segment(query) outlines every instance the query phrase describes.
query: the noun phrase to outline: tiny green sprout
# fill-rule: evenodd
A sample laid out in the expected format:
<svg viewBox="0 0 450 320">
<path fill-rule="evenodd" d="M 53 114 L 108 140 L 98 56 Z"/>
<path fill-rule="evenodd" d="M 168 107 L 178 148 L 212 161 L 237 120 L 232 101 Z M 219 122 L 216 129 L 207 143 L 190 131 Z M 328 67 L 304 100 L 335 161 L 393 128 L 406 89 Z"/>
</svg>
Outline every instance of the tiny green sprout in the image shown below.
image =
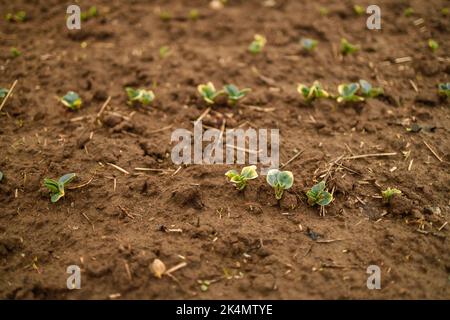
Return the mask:
<svg viewBox="0 0 450 320">
<path fill-rule="evenodd" d="M 208 290 L 211 283 L 210 281 L 206 280 L 197 280 L 198 285 L 199 283 L 200 289 L 203 292 L 209 291 Z"/>
<path fill-rule="evenodd" d="M 261 52 L 266 44 L 267 41 L 265 37 L 261 35 L 257 34 L 256 34 L 253 41 L 249 46 L 248 50 L 253 54 L 257 54 Z"/>
<path fill-rule="evenodd" d="M 208 82 L 207 84 L 202 84 L 198 85 L 197 89 L 200 94 L 203 98 L 208 104 L 214 104 L 215 102 L 214 100 L 220 95 L 224 92 L 222 91 L 217 91 L 214 86 L 212 82 Z"/>
<path fill-rule="evenodd" d="M 98 14 L 97 8 L 95 6 L 91 6 L 87 11 L 81 12 L 80 17 L 80 18 L 82 21 L 86 21 L 97 16 Z"/>
<path fill-rule="evenodd" d="M 302 84 L 299 84 L 297 90 L 303 97 L 308 103 L 316 99 L 324 98 L 328 98 L 329 97 L 329 93 L 323 89 L 322 88 L 322 87 L 318 81 L 314 81 L 313 85 L 310 87 L 308 87 Z"/>
<path fill-rule="evenodd" d="M 64 175 L 58 179 L 58 181 L 52 179 L 46 178 L 44 180 L 44 186 L 48 188 L 50 190 L 51 194 L 51 201 L 52 203 L 56 203 L 59 199 L 65 195 L 65 189 L 64 191 L 65 186 L 69 183 L 76 177 L 76 173 L 70 173 Z"/>
<path fill-rule="evenodd" d="M 0 171 L 0 183 L 3 179 L 4 175 L 2 171 Z"/>
<path fill-rule="evenodd" d="M 366 97 L 371 97 L 373 98 L 384 94 L 384 90 L 380 87 L 372 87 L 372 85 L 368 82 L 366 80 L 360 79 L 359 82 L 361 90 L 362 95 Z"/>
<path fill-rule="evenodd" d="M 325 187 L 326 187 L 325 181 L 322 181 L 312 187 L 306 194 L 308 199 L 308 204 L 312 206 L 316 205 L 325 206 L 331 203 L 333 199 L 333 195 L 327 191 L 325 191 Z"/>
<path fill-rule="evenodd" d="M 365 11 L 364 7 L 363 7 L 359 5 L 355 5 L 354 4 L 353 9 L 356 14 L 361 16 L 362 15 L 366 12 Z"/>
<path fill-rule="evenodd" d="M 171 20 L 172 18 L 172 14 L 168 11 L 167 11 L 164 10 L 159 13 L 159 17 L 162 21 L 167 22 Z"/>
<path fill-rule="evenodd" d="M 356 95 L 357 91 L 359 90 L 360 86 L 358 83 L 351 83 L 347 84 L 342 84 L 338 86 L 339 97 L 338 95 L 337 100 L 338 103 L 347 102 L 357 102 L 364 101 L 364 98 Z"/>
<path fill-rule="evenodd" d="M 191 9 L 189 12 L 189 18 L 190 20 L 195 21 L 199 19 L 200 15 L 199 11 L 196 9 Z"/>
<path fill-rule="evenodd" d="M 132 105 L 136 102 L 137 102 L 145 106 L 150 104 L 155 98 L 155 94 L 150 90 L 140 89 L 136 89 L 129 87 L 125 88 L 129 100 L 128 101 L 129 104 Z"/>
<path fill-rule="evenodd" d="M 164 59 L 165 58 L 170 54 L 170 48 L 167 46 L 161 46 L 159 50 L 159 54 L 160 58 Z"/>
<path fill-rule="evenodd" d="M 15 58 L 19 57 L 21 54 L 21 53 L 17 48 L 13 47 L 10 49 L 11 55 L 14 59 Z"/>
<path fill-rule="evenodd" d="M 319 7 L 318 10 L 319 10 L 319 14 L 322 16 L 327 16 L 329 14 L 330 10 L 328 8 L 324 7 Z"/>
<path fill-rule="evenodd" d="M 247 93 L 251 91 L 251 89 L 247 88 L 240 90 L 234 85 L 233 84 L 229 84 L 224 86 L 224 92 L 229 95 L 228 96 L 229 104 L 234 105 L 241 99 L 245 97 Z"/>
<path fill-rule="evenodd" d="M 0 88 L 0 99 L 2 99 L 6 97 L 9 91 L 9 90 L 4 88 Z"/>
<path fill-rule="evenodd" d="M 5 17 L 6 21 L 11 22 L 23 22 L 27 19 L 27 15 L 25 11 L 19 11 L 14 14 L 12 13 L 8 13 Z"/>
<path fill-rule="evenodd" d="M 449 8 L 447 7 L 445 7 L 441 9 L 441 14 L 445 16 L 448 16 L 449 14 Z"/>
<path fill-rule="evenodd" d="M 438 94 L 441 96 L 449 98 L 450 96 L 450 82 L 446 83 L 442 83 L 438 84 Z"/>
<path fill-rule="evenodd" d="M 409 7 L 405 9 L 403 13 L 405 17 L 409 17 L 413 15 L 414 13 L 414 9 L 410 7 Z"/>
<path fill-rule="evenodd" d="M 253 165 L 251 166 L 247 166 L 242 169 L 240 174 L 235 170 L 230 170 L 225 173 L 225 177 L 226 175 L 230 180 L 230 182 L 236 184 L 236 186 L 238 190 L 242 190 L 247 186 L 247 182 L 248 180 L 252 180 L 258 177 L 258 175 L 256 171 L 256 167 L 257 166 Z"/>
<path fill-rule="evenodd" d="M 434 40 L 433 39 L 429 39 L 428 41 L 428 45 L 432 52 L 434 53 L 439 48 L 439 44 Z"/>
<path fill-rule="evenodd" d="M 340 45 L 341 49 L 340 49 L 342 54 L 345 55 L 356 53 L 359 49 L 359 46 L 355 45 L 354 45 L 349 42 L 344 38 L 341 39 L 341 43 Z"/>
<path fill-rule="evenodd" d="M 301 44 L 304 50 L 311 52 L 312 51 L 317 47 L 318 41 L 313 39 L 307 38 L 302 38 L 301 40 Z"/>
<path fill-rule="evenodd" d="M 400 190 L 393 188 L 387 188 L 387 189 L 381 192 L 384 203 L 389 204 L 391 203 L 392 199 L 395 195 L 400 195 L 402 192 Z"/>
<path fill-rule="evenodd" d="M 266 179 L 267 183 L 274 188 L 275 193 L 275 197 L 277 200 L 281 200 L 282 196 L 283 196 L 284 190 L 290 189 L 292 186 L 294 181 L 294 177 L 291 171 L 281 171 L 277 169 L 271 169 L 270 171 L 269 169 Z"/>
<path fill-rule="evenodd" d="M 67 107 L 72 110 L 76 110 L 80 108 L 82 104 L 82 101 L 79 95 L 76 93 L 72 91 L 68 91 L 67 94 L 60 99 L 61 103 L 62 103 Z"/>
</svg>

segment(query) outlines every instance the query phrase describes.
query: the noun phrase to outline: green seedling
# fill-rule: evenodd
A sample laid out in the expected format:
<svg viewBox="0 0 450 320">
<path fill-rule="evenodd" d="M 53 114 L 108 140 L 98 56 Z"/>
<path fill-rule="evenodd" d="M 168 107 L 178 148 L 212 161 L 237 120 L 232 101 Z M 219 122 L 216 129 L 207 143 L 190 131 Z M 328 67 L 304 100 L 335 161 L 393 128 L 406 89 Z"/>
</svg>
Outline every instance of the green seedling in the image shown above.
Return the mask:
<svg viewBox="0 0 450 320">
<path fill-rule="evenodd" d="M 60 99 L 61 103 L 65 105 L 68 108 L 72 110 L 77 110 L 81 107 L 82 103 L 82 101 L 79 95 L 76 93 L 72 91 L 68 91 L 67 94 Z"/>
<path fill-rule="evenodd" d="M 151 104 L 152 102 L 155 98 L 155 94 L 151 90 L 139 89 L 135 89 L 130 87 L 126 87 L 128 88 L 125 88 L 128 98 L 128 104 L 132 105 L 136 102 L 140 103 L 140 104 L 145 106 Z"/>
<path fill-rule="evenodd" d="M 64 175 L 57 180 L 57 181 L 52 179 L 46 178 L 44 180 L 44 186 L 48 188 L 50 190 L 51 194 L 51 201 L 52 203 L 56 203 L 61 197 L 64 197 L 65 193 L 65 186 L 69 183 L 76 177 L 76 173 L 70 173 Z"/>
<path fill-rule="evenodd" d="M 199 19 L 200 15 L 199 11 L 196 9 L 191 9 L 189 12 L 189 16 L 188 14 L 189 19 L 195 21 Z"/>
<path fill-rule="evenodd" d="M 205 101 L 209 104 L 214 104 L 217 97 L 224 93 L 223 91 L 217 91 L 214 86 L 212 82 L 208 82 L 207 84 L 201 84 L 197 87 L 198 91 Z"/>
<path fill-rule="evenodd" d="M 252 180 L 258 177 L 258 175 L 256 171 L 256 167 L 257 166 L 253 165 L 251 166 L 247 166 L 242 169 L 240 174 L 235 170 L 230 170 L 225 173 L 225 177 L 226 175 L 230 180 L 230 182 L 236 184 L 236 188 L 239 190 L 243 190 L 247 185 L 248 180 Z"/>
<path fill-rule="evenodd" d="M 365 11 L 364 7 L 363 7 L 359 5 L 354 5 L 353 8 L 354 12 L 358 15 L 360 16 L 364 14 L 365 12 Z"/>
<path fill-rule="evenodd" d="M 86 21 L 97 16 L 98 14 L 97 8 L 95 6 L 91 6 L 87 11 L 81 12 L 80 17 L 80 18 L 82 21 Z"/>
<path fill-rule="evenodd" d="M 257 34 L 254 37 L 254 41 L 250 44 L 248 50 L 253 54 L 257 54 L 261 52 L 266 44 L 267 41 L 265 37 L 261 35 Z"/>
<path fill-rule="evenodd" d="M 3 177 L 4 175 L 2 171 L 0 171 L 0 183 L 3 179 Z"/>
<path fill-rule="evenodd" d="M 339 95 L 337 98 L 337 102 L 340 103 L 345 102 L 343 103 L 350 102 L 359 102 L 364 101 L 364 98 L 356 95 L 360 87 L 361 86 L 357 83 L 351 83 L 347 84 L 342 84 L 338 86 L 338 91 Z"/>
<path fill-rule="evenodd" d="M 372 87 L 372 85 L 368 82 L 366 80 L 360 79 L 359 82 L 362 96 L 369 97 L 373 98 L 384 94 L 384 90 L 380 87 Z"/>
<path fill-rule="evenodd" d="M 11 55 L 14 59 L 15 58 L 19 57 L 21 54 L 21 53 L 17 48 L 13 47 L 10 49 Z"/>
<path fill-rule="evenodd" d="M 439 47 L 439 45 L 435 40 L 431 39 L 428 40 L 428 45 L 432 52 L 435 53 Z"/>
<path fill-rule="evenodd" d="M 414 9 L 410 7 L 409 7 L 405 9 L 403 13 L 405 17 L 409 17 L 413 15 L 414 13 Z"/>
<path fill-rule="evenodd" d="M 341 39 L 340 49 L 342 54 L 345 55 L 356 53 L 358 50 L 359 52 L 359 47 L 358 45 L 354 45 L 349 42 L 344 38 Z"/>
<path fill-rule="evenodd" d="M 9 91 L 8 89 L 4 88 L 0 88 L 0 99 L 4 99 L 7 95 Z"/>
<path fill-rule="evenodd" d="M 284 191 L 291 188 L 293 184 L 294 180 L 294 178 L 292 172 L 288 171 L 281 171 L 277 169 L 271 169 L 270 171 L 269 169 L 266 179 L 267 183 L 274 188 L 275 193 L 275 197 L 277 200 L 281 200 L 283 195 Z"/>
<path fill-rule="evenodd" d="M 23 22 L 27 19 L 27 15 L 25 11 L 19 11 L 14 14 L 15 13 L 8 13 L 5 17 L 6 21 L 11 22 Z"/>
<path fill-rule="evenodd" d="M 330 96 L 328 92 L 323 89 L 318 81 L 314 81 L 313 85 L 310 87 L 308 87 L 302 84 L 299 84 L 297 90 L 303 97 L 308 103 L 316 99 L 324 98 L 328 98 Z"/>
<path fill-rule="evenodd" d="M 445 7 L 441 9 L 441 14 L 445 16 L 448 16 L 449 14 L 449 8 L 447 7 Z"/>
<path fill-rule="evenodd" d="M 197 280 L 197 282 L 199 285 L 201 291 L 204 292 L 208 291 L 210 284 L 211 286 L 211 281 L 207 280 Z"/>
<path fill-rule="evenodd" d="M 159 54 L 160 58 L 164 59 L 165 58 L 170 54 L 170 48 L 167 46 L 161 46 L 159 50 Z"/>
<path fill-rule="evenodd" d="M 438 94 L 441 96 L 449 98 L 450 96 L 450 82 L 448 83 L 442 83 L 438 84 Z"/>
<path fill-rule="evenodd" d="M 394 196 L 402 194 L 403 193 L 399 190 L 394 188 L 387 188 L 387 189 L 381 192 L 384 204 L 390 204 Z"/>
<path fill-rule="evenodd" d="M 311 52 L 312 51 L 317 47 L 318 41 L 313 39 L 307 38 L 302 38 L 301 40 L 301 44 L 304 50 Z"/>
<path fill-rule="evenodd" d="M 228 98 L 229 104 L 234 105 L 241 99 L 245 97 L 247 93 L 251 91 L 251 89 L 247 88 L 240 90 L 234 85 L 233 84 L 229 84 L 224 86 L 224 91 L 228 96 Z"/>
<path fill-rule="evenodd" d="M 327 16 L 330 12 L 331 11 L 327 8 L 325 7 L 319 7 L 318 10 L 319 10 L 319 14 L 322 16 Z"/>
<path fill-rule="evenodd" d="M 332 194 L 325 190 L 326 186 L 325 181 L 322 181 L 312 187 L 306 194 L 308 199 L 308 204 L 312 206 L 316 205 L 324 206 L 328 205 L 332 202 L 333 198 Z"/>
<path fill-rule="evenodd" d="M 168 11 L 167 11 L 164 10 L 159 13 L 159 17 L 162 21 L 167 22 L 171 20 L 172 18 L 172 14 Z"/>
</svg>

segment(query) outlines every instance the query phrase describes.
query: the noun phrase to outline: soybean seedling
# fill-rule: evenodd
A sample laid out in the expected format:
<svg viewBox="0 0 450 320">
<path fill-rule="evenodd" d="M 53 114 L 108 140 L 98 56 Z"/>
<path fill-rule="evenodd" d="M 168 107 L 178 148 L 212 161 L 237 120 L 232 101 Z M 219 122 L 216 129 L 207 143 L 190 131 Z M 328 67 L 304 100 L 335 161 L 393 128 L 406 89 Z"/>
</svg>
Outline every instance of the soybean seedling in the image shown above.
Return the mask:
<svg viewBox="0 0 450 320">
<path fill-rule="evenodd" d="M 188 16 L 190 20 L 195 21 L 199 19 L 200 15 L 199 11 L 196 9 L 191 9 Z"/>
<path fill-rule="evenodd" d="M 21 53 L 17 48 L 13 47 L 10 50 L 11 56 L 14 58 L 16 58 L 20 56 L 21 54 Z"/>
<path fill-rule="evenodd" d="M 349 42 L 344 38 L 341 39 L 340 49 L 342 54 L 345 55 L 356 53 L 359 50 L 359 46 L 355 45 L 354 45 Z"/>
<path fill-rule="evenodd" d="M 442 83 L 438 84 L 438 94 L 441 96 L 449 98 L 450 96 L 450 82 L 448 83 Z"/>
<path fill-rule="evenodd" d="M 250 45 L 249 44 L 248 50 L 253 54 L 257 54 L 261 52 L 266 44 L 267 41 L 265 37 L 261 35 L 257 34 L 254 37 L 254 39 Z"/>
<path fill-rule="evenodd" d="M 372 87 L 372 85 L 368 82 L 366 80 L 360 79 L 359 82 L 362 96 L 369 97 L 373 98 L 384 94 L 384 90 L 380 87 Z"/>
<path fill-rule="evenodd" d="M 305 101 L 309 103 L 316 99 L 324 98 L 328 98 L 329 97 L 329 93 L 323 89 L 318 81 L 314 81 L 312 86 L 308 87 L 302 84 L 299 84 L 297 90 L 303 97 Z"/>
<path fill-rule="evenodd" d="M 402 193 L 401 191 L 395 188 L 387 188 L 387 189 L 381 192 L 382 197 L 385 204 L 390 204 L 394 196 L 399 195 Z"/>
<path fill-rule="evenodd" d="M 300 42 L 302 46 L 303 49 L 310 52 L 314 50 L 317 47 L 318 41 L 313 39 L 307 38 L 302 38 Z"/>
<path fill-rule="evenodd" d="M 65 186 L 69 183 L 76 177 L 76 173 L 70 173 L 64 175 L 57 180 L 57 181 L 52 179 L 46 178 L 44 180 L 44 186 L 46 187 L 50 190 L 51 194 L 51 201 L 52 203 L 56 203 L 59 199 L 65 195 L 65 189 L 64 191 Z"/>
<path fill-rule="evenodd" d="M 325 181 L 321 181 L 315 185 L 308 191 L 306 193 L 308 200 L 308 204 L 312 206 L 316 205 L 325 206 L 331 203 L 333 199 L 333 195 L 327 191 L 325 190 L 326 186 Z"/>
<path fill-rule="evenodd" d="M 258 177 L 258 175 L 256 171 L 256 167 L 257 166 L 253 165 L 251 166 L 247 166 L 242 169 L 240 174 L 235 170 L 230 170 L 225 173 L 225 177 L 226 175 L 230 180 L 230 182 L 236 184 L 236 188 L 239 190 L 243 190 L 247 185 L 248 180 L 252 180 Z"/>
<path fill-rule="evenodd" d="M 405 9 L 403 13 L 405 17 L 409 17 L 413 15 L 414 13 L 414 9 L 410 7 L 409 7 Z"/>
<path fill-rule="evenodd" d="M 241 99 L 245 97 L 247 93 L 251 91 L 251 89 L 247 88 L 240 90 L 234 85 L 232 84 L 227 84 L 229 85 L 225 85 L 223 90 L 228 96 L 228 100 L 230 105 L 234 105 Z"/>
<path fill-rule="evenodd" d="M 197 88 L 198 91 L 205 101 L 209 104 L 214 104 L 217 97 L 223 93 L 223 91 L 217 91 L 214 86 L 212 82 L 208 82 L 207 84 L 200 84 Z"/>
<path fill-rule="evenodd" d="M 77 110 L 81 107 L 82 103 L 82 101 L 79 95 L 76 93 L 72 91 L 68 91 L 67 94 L 60 99 L 61 103 L 65 105 L 68 108 L 72 110 Z"/>
<path fill-rule="evenodd" d="M 439 47 L 439 45 L 435 40 L 431 39 L 428 40 L 428 45 L 432 52 L 435 53 Z"/>
<path fill-rule="evenodd" d="M 0 99 L 4 99 L 5 98 L 9 91 L 9 90 L 4 88 L 0 88 Z"/>
<path fill-rule="evenodd" d="M 359 102 L 364 101 L 364 98 L 356 95 L 357 91 L 359 90 L 360 86 L 358 83 L 350 83 L 348 84 L 342 84 L 338 86 L 338 91 L 339 95 L 337 98 L 337 102 L 340 103 L 345 102 L 343 103 L 350 102 Z"/>
<path fill-rule="evenodd" d="M 23 22 L 26 20 L 27 16 L 26 12 L 24 11 L 19 11 L 14 14 L 15 13 L 9 13 L 5 16 L 5 20 L 9 22 Z"/>
<path fill-rule="evenodd" d="M 288 171 L 281 171 L 277 169 L 271 169 L 270 171 L 269 169 L 266 179 L 267 183 L 274 188 L 275 193 L 275 197 L 277 200 L 281 200 L 283 195 L 284 191 L 291 188 L 293 184 L 294 180 L 294 178 L 292 172 Z"/>
<path fill-rule="evenodd" d="M 354 5 L 353 8 L 354 12 L 358 15 L 360 16 L 364 14 L 365 12 L 364 7 L 363 7 L 359 5 Z"/>
<path fill-rule="evenodd" d="M 97 8 L 95 6 L 91 6 L 87 11 L 83 12 L 81 12 L 80 17 L 80 18 L 82 21 L 86 21 L 92 18 L 97 16 L 98 14 Z"/>
<path fill-rule="evenodd" d="M 128 105 L 132 105 L 136 102 L 140 103 L 140 104 L 145 106 L 150 104 L 155 98 L 155 94 L 151 90 L 139 89 L 135 89 L 130 87 L 126 87 L 128 88 L 125 88 L 128 98 Z"/>
<path fill-rule="evenodd" d="M 170 55 L 171 51 L 170 53 L 170 47 L 166 46 L 161 46 L 159 50 L 159 54 L 160 58 L 164 59 L 165 58 L 169 55 Z"/>
</svg>

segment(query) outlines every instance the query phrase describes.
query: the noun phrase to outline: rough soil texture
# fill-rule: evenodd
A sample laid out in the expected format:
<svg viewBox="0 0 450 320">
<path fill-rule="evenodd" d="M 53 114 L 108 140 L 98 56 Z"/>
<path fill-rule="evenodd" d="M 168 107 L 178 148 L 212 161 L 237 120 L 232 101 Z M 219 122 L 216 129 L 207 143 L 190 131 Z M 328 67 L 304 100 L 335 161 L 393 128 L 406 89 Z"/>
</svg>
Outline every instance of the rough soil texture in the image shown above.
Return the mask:
<svg viewBox="0 0 450 320">
<path fill-rule="evenodd" d="M 449 224 L 441 228 L 449 218 L 450 115 L 448 102 L 438 99 L 436 83 L 449 81 L 449 18 L 439 12 L 449 1 L 376 1 L 382 11 L 382 31 L 366 30 L 366 16 L 356 16 L 349 1 L 276 1 L 276 7 L 264 7 L 261 1 L 231 1 L 220 11 L 210 9 L 207 1 L 78 1 L 83 11 L 96 4 L 100 16 L 83 23 L 81 30 L 66 30 L 64 1 L 0 1 L 1 17 L 11 11 L 25 10 L 31 18 L 23 23 L 0 22 L 0 87 L 9 87 L 16 78 L 19 82 L 0 115 L 0 169 L 6 176 L 0 184 L 0 297 L 7 299 L 144 299 L 321 299 L 390 298 L 450 299 Z M 210 81 L 220 86 L 230 82 L 253 90 L 238 107 L 214 106 L 203 123 L 219 129 L 225 118 L 227 127 L 279 128 L 281 133 L 281 162 L 286 162 L 300 150 L 304 153 L 285 168 L 295 173 L 295 184 L 279 205 L 262 177 L 251 182 L 243 194 L 236 191 L 223 175 L 232 165 L 188 165 L 172 176 L 177 168 L 172 162 L 170 136 L 175 127 L 189 129 L 207 107 L 197 95 L 196 85 Z M 334 94 L 338 84 L 363 78 L 385 88 L 386 97 L 351 106 L 342 106 L 331 100 L 305 105 L 296 91 L 297 84 L 319 81 Z M 317 207 L 307 206 L 305 193 L 338 157 L 394 151 L 397 155 L 346 160 L 333 167 L 328 185 L 336 197 L 322 217 Z M 67 191 L 66 197 L 52 205 L 41 181 L 46 177 L 56 178 L 71 171 L 79 176 L 70 186 L 89 185 Z M 152 88 L 157 97 L 153 106 L 146 108 L 128 106 L 124 86 Z M 173 273 L 176 278 L 155 279 L 148 267 L 158 257 L 168 268 L 185 261 L 187 266 Z M 70 90 L 78 92 L 85 102 L 79 112 L 68 111 L 55 99 Z M 66 268 L 74 263 L 82 269 L 81 291 L 66 289 Z M 381 266 L 382 290 L 368 290 L 366 268 L 373 264 Z M 247 48 L 255 33 L 265 34 L 269 42 L 261 55 L 249 55 Z M 341 36 L 362 46 L 359 53 L 343 58 L 337 53 Z M 389 208 L 382 204 L 379 190 L 394 186 L 403 192 Z M 298 40 L 303 36 L 320 40 L 314 54 L 303 54 Z M 93 120 L 108 96 L 112 100 L 98 123 Z M 426 45 L 430 37 L 441 45 L 434 55 Z M 157 13 L 158 8 L 172 13 L 171 21 L 162 21 Z M 137 172 L 136 167 L 172 169 L 164 172 Z M 170 46 L 171 54 L 163 60 L 158 53 L 161 46 Z M 186 18 L 193 7 L 201 12 L 197 22 Z M 213 280 L 206 292 L 201 291 L 197 280 Z M 23 55 L 11 60 L 10 47 L 17 47 Z M 419 133 L 405 130 L 414 123 L 424 127 Z M 415 15 L 405 18 L 403 10 L 413 6 Z M 106 163 L 112 163 L 130 172 L 127 176 Z M 411 62 L 395 63 L 395 58 L 412 57 Z M 328 7 L 329 15 L 323 17 L 317 8 Z M 436 158 L 423 141 L 427 142 L 442 161 Z M 417 26 L 413 23 L 421 17 L 425 21 Z M 359 5 L 373 4 L 364 0 Z"/>
</svg>

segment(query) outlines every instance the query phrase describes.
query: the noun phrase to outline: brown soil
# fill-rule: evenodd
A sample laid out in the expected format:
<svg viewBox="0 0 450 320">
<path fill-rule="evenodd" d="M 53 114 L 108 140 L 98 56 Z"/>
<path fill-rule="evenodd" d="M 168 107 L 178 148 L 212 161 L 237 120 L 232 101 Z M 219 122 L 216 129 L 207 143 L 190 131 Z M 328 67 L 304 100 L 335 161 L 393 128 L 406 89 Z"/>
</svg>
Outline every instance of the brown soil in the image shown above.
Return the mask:
<svg viewBox="0 0 450 320">
<path fill-rule="evenodd" d="M 9 11 L 25 10 L 31 18 L 23 23 L 0 22 L 0 87 L 8 87 L 18 78 L 17 86 L 0 115 L 0 169 L 6 175 L 0 185 L 0 298 L 68 299 L 116 297 L 158 299 L 247 299 L 428 298 L 450 299 L 449 225 L 440 228 L 449 218 L 449 103 L 437 98 L 436 84 L 449 81 L 449 18 L 439 13 L 448 1 L 377 1 L 382 11 L 382 31 L 366 30 L 366 18 L 354 15 L 351 1 L 298 1 L 276 0 L 276 7 L 264 7 L 261 1 L 232 1 L 221 11 L 210 10 L 206 1 L 79 1 L 83 11 L 95 3 L 101 15 L 82 24 L 81 31 L 67 31 L 65 21 L 66 1 L 0 1 L 2 18 Z M 256 128 L 280 128 L 282 163 L 304 149 L 303 155 L 285 168 L 295 173 L 295 184 L 278 207 L 262 176 L 252 182 L 242 195 L 223 176 L 230 166 L 189 165 L 176 172 L 136 172 L 135 167 L 178 169 L 170 160 L 170 138 L 173 128 L 189 128 L 206 108 L 196 92 L 196 85 L 212 80 L 217 86 L 230 82 L 253 90 L 238 107 L 215 106 L 203 123 L 220 128 L 224 116 L 230 129 L 245 123 Z M 352 106 L 338 106 L 332 100 L 306 106 L 295 90 L 297 83 L 318 80 L 333 93 L 339 83 L 356 81 L 361 77 L 385 88 L 387 97 Z M 308 207 L 304 194 L 337 157 L 396 151 L 396 156 L 344 160 L 338 170 L 333 170 L 329 185 L 336 197 L 322 218 L 317 207 Z M 93 180 L 87 185 L 67 192 L 61 201 L 53 205 L 41 183 L 44 177 L 55 178 L 72 171 L 79 175 L 72 187 Z M 152 108 L 132 108 L 126 104 L 125 86 L 152 87 L 157 97 Z M 170 268 L 185 260 L 187 266 L 173 273 L 176 278 L 155 279 L 148 266 L 157 257 Z M 55 98 L 71 90 L 78 92 L 85 102 L 80 112 L 68 112 Z M 82 268 L 82 290 L 66 290 L 66 268 L 73 263 Z M 382 290 L 368 290 L 366 268 L 373 263 L 382 267 Z M 269 42 L 261 55 L 251 56 L 246 50 L 255 33 L 265 34 Z M 337 53 L 341 36 L 363 47 L 358 54 L 342 58 Z M 387 208 L 377 196 L 385 187 L 396 187 L 404 193 Z M 302 54 L 298 39 L 305 36 L 321 41 L 314 54 Z M 109 95 L 112 99 L 99 124 L 91 121 Z M 171 21 L 162 21 L 154 11 L 159 7 L 172 13 Z M 438 41 L 441 48 L 433 55 L 425 43 L 430 37 Z M 186 18 L 190 9 L 199 8 L 200 16 L 197 22 Z M 164 59 L 159 57 L 159 47 L 169 45 L 172 53 Z M 205 293 L 201 291 L 197 280 L 214 280 Z M 421 132 L 405 131 L 413 122 L 425 127 Z M 11 60 L 10 47 L 17 47 L 23 55 Z M 404 17 L 403 10 L 411 5 L 416 13 L 411 17 Z M 127 175 L 106 164 L 113 163 L 131 172 Z M 411 56 L 412 62 L 394 63 L 396 58 Z M 329 8 L 328 16 L 320 16 L 319 6 Z M 264 113 L 248 106 L 277 109 Z M 424 144 L 425 140 L 438 155 L 440 162 Z M 421 17 L 425 22 L 416 26 L 413 22 Z M 171 129 L 153 132 L 171 125 Z M 372 4 L 364 0 L 359 5 Z"/>
</svg>

